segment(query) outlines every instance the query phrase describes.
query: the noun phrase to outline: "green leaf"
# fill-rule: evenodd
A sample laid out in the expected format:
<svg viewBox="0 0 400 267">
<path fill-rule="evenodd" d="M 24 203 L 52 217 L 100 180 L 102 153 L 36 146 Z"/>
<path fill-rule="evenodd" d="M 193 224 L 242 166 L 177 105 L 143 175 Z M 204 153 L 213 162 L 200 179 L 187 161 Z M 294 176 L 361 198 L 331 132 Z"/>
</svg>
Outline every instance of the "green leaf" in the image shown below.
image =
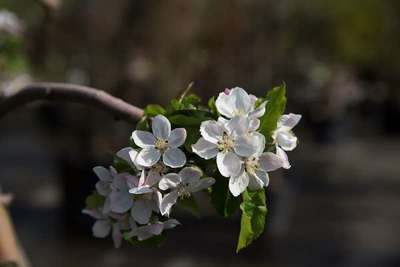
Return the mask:
<svg viewBox="0 0 400 267">
<path fill-rule="evenodd" d="M 242 210 L 241 224 L 241 228 L 240 232 L 236 251 L 238 252 L 242 249 L 248 246 L 255 240 L 263 233 L 265 224 L 265 220 L 267 212 L 265 195 L 265 191 L 266 190 L 262 189 L 257 191 L 246 191 L 242 193 L 243 201 L 239 208 Z"/>
<path fill-rule="evenodd" d="M 230 193 L 229 188 L 229 179 L 225 177 L 215 175 L 214 177 L 216 180 L 215 184 L 211 187 L 211 201 L 216 210 L 220 215 L 225 217 L 229 217 L 236 211 L 237 211 L 240 205 L 240 197 L 235 197 Z"/>
<path fill-rule="evenodd" d="M 119 173 L 127 172 L 130 173 L 135 170 L 133 168 L 128 162 L 121 158 L 115 155 L 113 161 L 113 166 L 117 171 Z"/>
<path fill-rule="evenodd" d="M 136 238 L 138 237 L 129 237 L 129 236 L 128 232 L 122 234 L 124 239 L 125 240 L 132 245 L 140 246 L 155 247 L 160 247 L 165 240 L 166 240 L 166 236 L 162 234 L 154 236 L 148 239 L 140 241 Z"/>
<path fill-rule="evenodd" d="M 277 126 L 277 123 L 280 117 L 284 112 L 286 104 L 286 86 L 284 83 L 283 85 L 276 87 L 269 91 L 265 99 L 269 101 L 266 107 L 266 111 L 261 120 L 260 127 L 259 131 L 264 135 L 268 143 L 272 143 L 272 135 Z"/>
<path fill-rule="evenodd" d="M 105 200 L 105 198 L 99 194 L 98 195 L 97 191 L 93 191 L 92 194 L 91 194 L 87 197 L 85 201 L 86 207 L 88 209 L 95 209 L 102 206 L 104 204 Z"/>
<path fill-rule="evenodd" d="M 148 104 L 144 110 L 144 115 L 148 117 L 153 117 L 159 115 L 159 114 L 164 115 L 166 112 L 164 108 L 159 105 L 151 104 L 149 106 Z"/>
<path fill-rule="evenodd" d="M 219 113 L 216 106 L 215 102 L 215 98 L 214 96 L 212 97 L 208 100 L 208 106 L 211 112 L 215 117 L 216 119 L 219 115 Z"/>
<path fill-rule="evenodd" d="M 199 127 L 186 127 L 187 136 L 184 144 L 185 148 L 188 152 L 192 152 L 192 150 L 191 146 L 195 143 L 197 142 L 201 135 L 199 129 Z"/>
<path fill-rule="evenodd" d="M 178 127 L 195 127 L 199 128 L 201 123 L 206 120 L 208 120 L 213 119 L 211 114 L 207 111 L 201 110 L 189 110 L 186 109 L 175 112 L 173 112 L 168 118 L 172 124 L 173 124 Z"/>
</svg>

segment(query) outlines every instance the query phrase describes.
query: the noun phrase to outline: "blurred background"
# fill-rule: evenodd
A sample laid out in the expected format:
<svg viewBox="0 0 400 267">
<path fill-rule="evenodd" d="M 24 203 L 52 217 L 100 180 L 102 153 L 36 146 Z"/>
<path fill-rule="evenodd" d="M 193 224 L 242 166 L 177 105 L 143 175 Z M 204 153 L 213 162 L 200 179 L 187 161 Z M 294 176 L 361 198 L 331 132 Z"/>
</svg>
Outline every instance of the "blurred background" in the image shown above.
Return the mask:
<svg viewBox="0 0 400 267">
<path fill-rule="evenodd" d="M 36 104 L 15 111 L 0 120 L 0 181 L 3 191 L 15 193 L 15 199 L 11 209 L 19 236 L 34 266 L 162 266 L 169 267 L 194 266 L 269 266 L 273 267 L 304 266 L 322 266 L 381 267 L 400 266 L 400 99 L 400 31 L 400 0 L 290 0 L 272 1 L 250 0 L 181 0 L 161 1 L 127 0 L 0 0 L 0 92 L 33 81 L 71 82 L 100 88 L 138 106 L 154 103 L 164 105 L 194 80 L 193 90 L 205 100 L 228 87 L 240 86 L 260 97 L 269 89 L 285 81 L 288 88 L 288 112 L 303 113 L 303 118 L 295 131 L 300 140 L 299 148 L 289 154 L 293 169 L 273 173 L 268 191 L 267 229 L 261 238 L 239 255 L 234 254 L 239 227 L 240 214 L 229 220 L 219 219 L 208 205 L 202 205 L 203 217 L 199 220 L 184 212 L 175 215 L 184 225 L 169 232 L 167 241 L 161 249 L 130 247 L 126 245 L 120 250 L 114 250 L 111 241 L 91 238 L 91 219 L 81 213 L 86 195 L 93 189 L 96 179 L 91 170 L 94 165 L 110 165 L 112 153 L 125 146 L 135 125 L 115 121 L 106 113 L 82 105 L 59 103 Z"/>
</svg>

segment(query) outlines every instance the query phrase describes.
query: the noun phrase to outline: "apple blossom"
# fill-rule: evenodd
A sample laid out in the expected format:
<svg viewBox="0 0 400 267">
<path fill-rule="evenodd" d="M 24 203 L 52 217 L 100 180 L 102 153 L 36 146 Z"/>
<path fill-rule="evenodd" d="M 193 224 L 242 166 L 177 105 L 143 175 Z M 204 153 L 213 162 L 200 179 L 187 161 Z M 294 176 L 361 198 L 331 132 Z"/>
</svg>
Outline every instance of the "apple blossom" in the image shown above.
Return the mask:
<svg viewBox="0 0 400 267">
<path fill-rule="evenodd" d="M 96 188 L 98 193 L 106 198 L 104 206 L 104 212 L 107 213 L 110 211 L 118 213 L 122 213 L 127 212 L 131 208 L 133 204 L 133 200 L 129 192 L 127 181 L 129 179 L 130 175 L 126 173 L 118 174 L 116 170 L 111 166 L 109 171 L 106 168 L 99 166 L 93 168 L 93 170 L 99 178 L 99 182 L 96 183 Z"/>
<path fill-rule="evenodd" d="M 93 236 L 99 238 L 104 238 L 108 236 L 112 231 L 112 237 L 115 247 L 118 248 L 121 246 L 122 240 L 122 235 L 121 231 L 133 230 L 137 228 L 136 224 L 127 216 L 114 213 L 105 214 L 101 210 L 105 209 L 95 209 L 91 210 L 85 209 L 81 212 L 92 217 L 96 220 L 92 228 Z"/>
<path fill-rule="evenodd" d="M 211 186 L 215 183 L 215 179 L 210 177 L 200 179 L 203 175 L 202 171 L 196 167 L 185 167 L 178 173 L 169 173 L 163 176 L 159 183 L 159 188 L 162 190 L 172 190 L 163 197 L 160 204 L 160 208 L 161 214 L 169 216 L 170 211 L 172 207 L 176 202 L 179 197 L 183 198 L 190 197 L 192 193 L 200 191 L 207 188 Z"/>
<path fill-rule="evenodd" d="M 265 112 L 265 108 L 267 101 L 262 102 L 256 109 L 257 97 L 253 95 L 249 94 L 243 89 L 239 87 L 234 87 L 236 88 L 226 90 L 220 93 L 215 103 L 217 109 L 220 114 L 229 119 L 231 119 L 237 116 L 242 116 L 249 117 L 250 121 L 249 130 L 253 131 L 257 130 L 260 125 L 260 121 L 258 118 L 262 117 Z"/>
<path fill-rule="evenodd" d="M 132 179 L 129 184 L 131 188 L 129 191 L 129 193 L 133 194 L 135 198 L 135 201 L 131 210 L 131 215 L 135 221 L 141 224 L 147 224 L 151 217 L 152 212 L 159 212 L 159 205 L 160 201 L 159 196 L 157 193 L 158 191 L 155 186 L 161 178 L 153 175 L 146 175 L 146 171 L 143 170 L 140 179 Z"/>
<path fill-rule="evenodd" d="M 186 130 L 183 128 L 177 128 L 171 131 L 171 125 L 168 119 L 162 115 L 158 115 L 152 119 L 152 133 L 146 131 L 136 130 L 132 133 L 132 138 L 137 146 L 138 146 L 142 149 L 136 157 L 136 163 L 145 167 L 150 167 L 157 163 L 162 155 L 163 164 L 173 168 L 176 168 L 184 166 L 186 162 L 186 156 L 178 147 L 184 144 L 186 137 Z"/>
<path fill-rule="evenodd" d="M 283 159 L 284 163 L 283 168 L 288 169 L 292 166 L 289 163 L 287 155 L 285 151 L 292 151 L 297 145 L 297 138 L 291 130 L 297 125 L 301 118 L 301 115 L 297 114 L 289 113 L 291 114 L 286 114 L 281 116 L 277 124 L 277 128 L 274 132 L 272 136 L 276 145 L 276 150 L 277 154 Z"/>
<path fill-rule="evenodd" d="M 159 221 L 155 222 L 142 226 L 140 226 L 133 230 L 127 234 L 127 237 L 131 238 L 132 237 L 137 237 L 138 240 L 141 241 L 151 238 L 151 237 L 159 235 L 165 230 L 173 228 L 180 224 L 177 220 L 173 219 L 169 219 L 169 220 L 163 222 Z"/>
<path fill-rule="evenodd" d="M 261 144 L 260 143 L 263 137 L 260 133 L 255 132 L 249 133 L 250 120 L 245 117 L 235 117 L 225 123 L 218 121 L 207 120 L 201 123 L 200 130 L 202 136 L 192 147 L 193 152 L 205 159 L 210 159 L 216 157 L 217 165 L 219 172 L 226 177 L 235 176 L 239 174 L 241 165 L 241 157 L 247 157 L 255 153 L 259 148 Z"/>
</svg>

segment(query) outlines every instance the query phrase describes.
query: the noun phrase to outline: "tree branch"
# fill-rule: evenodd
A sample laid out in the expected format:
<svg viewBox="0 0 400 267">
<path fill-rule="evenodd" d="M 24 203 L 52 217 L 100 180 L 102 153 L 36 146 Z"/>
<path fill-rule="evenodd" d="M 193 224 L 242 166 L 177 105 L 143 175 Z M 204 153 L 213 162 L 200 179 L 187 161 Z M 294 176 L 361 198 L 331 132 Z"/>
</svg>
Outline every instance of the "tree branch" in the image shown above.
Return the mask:
<svg viewBox="0 0 400 267">
<path fill-rule="evenodd" d="M 11 111 L 26 104 L 40 100 L 54 101 L 73 102 L 87 104 L 109 112 L 117 118 L 129 122 L 137 122 L 143 115 L 143 110 L 109 94 L 101 90 L 79 85 L 60 83 L 35 83 L 14 91 L 0 93 L 0 119 Z"/>
</svg>

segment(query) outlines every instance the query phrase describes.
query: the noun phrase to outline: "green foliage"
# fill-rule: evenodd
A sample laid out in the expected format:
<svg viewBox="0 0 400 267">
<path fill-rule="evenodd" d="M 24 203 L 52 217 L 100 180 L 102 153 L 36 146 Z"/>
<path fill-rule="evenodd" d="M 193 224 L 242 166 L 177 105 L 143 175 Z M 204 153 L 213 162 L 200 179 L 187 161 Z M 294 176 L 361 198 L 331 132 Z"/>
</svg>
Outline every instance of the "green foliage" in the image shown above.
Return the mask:
<svg viewBox="0 0 400 267">
<path fill-rule="evenodd" d="M 220 215 L 225 217 L 229 217 L 236 211 L 237 211 L 240 205 L 240 197 L 235 197 L 230 193 L 228 184 L 229 182 L 229 178 L 223 177 L 220 175 L 216 175 L 213 177 L 217 180 L 211 189 L 211 202 L 216 210 Z"/>
<path fill-rule="evenodd" d="M 25 72 L 28 68 L 28 63 L 23 50 L 23 44 L 22 39 L 16 36 L 5 35 L 0 37 L 0 59 L 1 63 L 0 66 L 0 70 L 5 69 L 6 71 L 18 73 L 16 72 Z"/>
<path fill-rule="evenodd" d="M 148 104 L 144 110 L 144 115 L 148 117 L 153 117 L 159 115 L 159 114 L 164 115 L 166 112 L 164 108 L 159 105 L 151 104 L 149 106 Z"/>
<path fill-rule="evenodd" d="M 115 155 L 113 161 L 113 166 L 117 171 L 119 173 L 125 173 L 123 172 L 131 173 L 133 170 L 134 172 L 133 166 L 123 159 Z"/>
<path fill-rule="evenodd" d="M 85 201 L 86 207 L 88 209 L 95 209 L 102 206 L 104 204 L 105 200 L 105 198 L 99 194 L 98 195 L 97 191 L 93 191 L 92 194 L 91 194 L 87 197 Z"/>
<path fill-rule="evenodd" d="M 268 143 L 271 143 L 272 139 L 272 135 L 277 126 L 277 123 L 280 117 L 284 112 L 286 104 L 286 85 L 282 83 L 282 85 L 274 88 L 268 92 L 265 98 L 268 102 L 266 107 L 266 111 L 261 120 L 260 127 L 259 131 L 264 135 Z"/>
<path fill-rule="evenodd" d="M 148 118 L 147 116 L 143 116 L 139 122 L 138 122 L 136 126 L 136 130 L 140 130 L 147 131 L 150 129 L 150 124 L 149 126 Z"/>
<path fill-rule="evenodd" d="M 243 196 L 243 201 L 239 208 L 242 210 L 241 224 L 241 228 L 238 242 L 237 247 L 237 252 L 244 248 L 248 246 L 256 239 L 261 235 L 264 229 L 266 215 L 267 213 L 265 194 L 265 189 L 260 190 L 251 192 L 249 191 L 245 191 L 242 196 Z"/>
</svg>

